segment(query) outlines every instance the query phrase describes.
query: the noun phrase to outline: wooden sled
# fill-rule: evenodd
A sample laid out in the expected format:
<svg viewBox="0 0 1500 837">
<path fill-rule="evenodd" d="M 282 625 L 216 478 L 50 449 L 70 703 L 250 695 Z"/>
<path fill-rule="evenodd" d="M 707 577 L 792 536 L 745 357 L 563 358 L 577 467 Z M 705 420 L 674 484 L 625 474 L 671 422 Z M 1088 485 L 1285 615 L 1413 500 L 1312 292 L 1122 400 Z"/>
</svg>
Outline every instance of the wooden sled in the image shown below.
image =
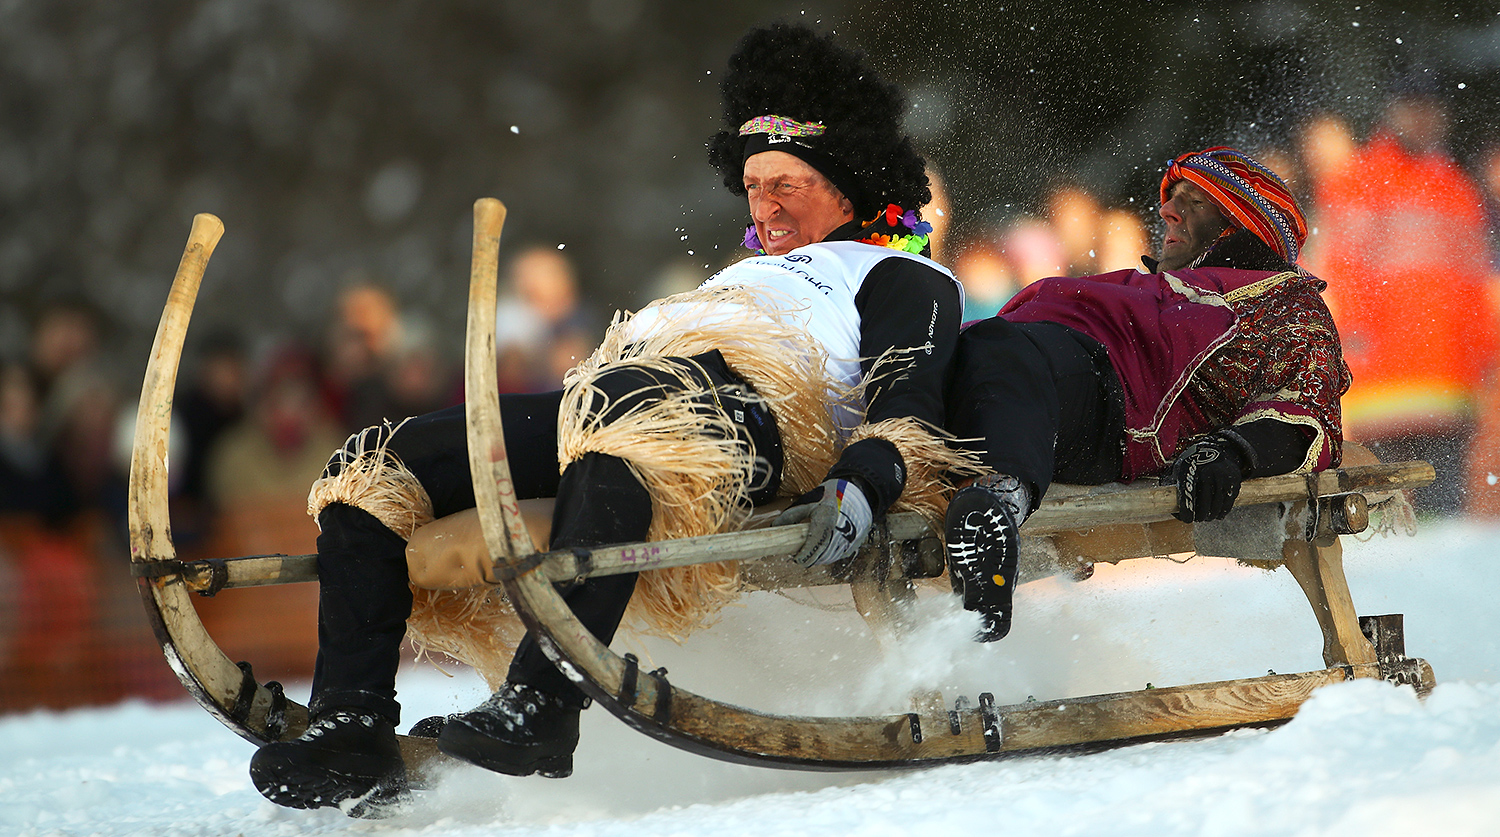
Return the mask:
<svg viewBox="0 0 1500 837">
<path fill-rule="evenodd" d="M 1404 654 L 1400 615 L 1357 618 L 1343 572 L 1339 537 L 1367 528 L 1369 501 L 1433 481 L 1435 471 L 1425 462 L 1357 465 L 1310 475 L 1290 475 L 1248 481 L 1226 526 L 1181 524 L 1170 516 L 1177 498 L 1172 487 L 1107 486 L 1089 489 L 1055 485 L 1022 530 L 1023 575 L 1069 572 L 1086 578 L 1094 562 L 1198 551 L 1291 570 L 1311 604 L 1322 634 L 1324 670 L 1004 706 L 982 693 L 976 703 L 960 696 L 951 710 L 937 694 L 914 695 L 912 711 L 884 717 L 809 717 L 766 714 L 687 692 L 601 644 L 579 624 L 554 589 L 553 581 L 737 558 L 748 585 L 765 588 L 849 584 L 856 606 L 883 639 L 899 639 L 907 625 L 905 609 L 917 596 L 912 580 L 941 576 L 944 560 L 937 536 L 914 514 L 890 514 L 855 560 L 829 568 L 804 569 L 783 559 L 801 546 L 806 524 L 669 541 L 543 553 L 535 551 L 510 482 L 496 391 L 494 322 L 498 244 L 505 208 L 488 198 L 476 203 L 466 359 L 469 445 L 480 523 L 508 597 L 550 658 L 578 673 L 583 690 L 630 726 L 677 747 L 731 761 L 812 770 L 872 769 L 966 761 L 1074 747 L 1097 747 L 1285 722 L 1320 685 L 1361 677 L 1410 684 L 1424 695 L 1434 684 L 1431 667 Z M 132 569 L 167 661 L 192 696 L 229 728 L 257 745 L 297 737 L 307 725 L 307 709 L 286 697 L 279 684 L 257 682 L 248 663 L 234 663 L 224 655 L 197 617 L 191 594 L 213 595 L 225 589 L 316 580 L 314 556 L 271 555 L 186 562 L 176 560 L 167 508 L 167 433 L 182 342 L 203 272 L 224 227 L 214 216 L 198 215 L 158 328 L 143 387 L 130 474 L 129 508 Z M 400 737 L 413 780 L 420 785 L 441 757 L 432 739 Z"/>
</svg>

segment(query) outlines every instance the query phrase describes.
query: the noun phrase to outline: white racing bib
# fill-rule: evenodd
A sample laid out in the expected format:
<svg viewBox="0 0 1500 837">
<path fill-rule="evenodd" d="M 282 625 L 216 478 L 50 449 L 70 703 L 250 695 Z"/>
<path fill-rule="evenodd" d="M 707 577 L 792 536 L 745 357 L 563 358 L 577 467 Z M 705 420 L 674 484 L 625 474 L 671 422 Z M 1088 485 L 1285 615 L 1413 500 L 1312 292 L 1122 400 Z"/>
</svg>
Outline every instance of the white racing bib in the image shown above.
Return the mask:
<svg viewBox="0 0 1500 837">
<path fill-rule="evenodd" d="M 780 256 L 763 255 L 747 258 L 716 273 L 699 286 L 699 291 L 739 286 L 756 292 L 761 302 L 784 310 L 784 318 L 800 325 L 827 352 L 826 371 L 830 379 L 850 388 L 860 381 L 862 323 L 855 299 L 872 268 L 887 258 L 911 259 L 937 270 L 952 281 L 962 297 L 962 288 L 949 270 L 925 257 L 861 242 L 841 241 L 810 244 Z M 646 336 L 664 320 L 679 328 L 728 324 L 751 329 L 759 313 L 728 301 L 707 309 L 699 302 L 675 304 L 667 300 L 662 304 L 644 309 L 626 323 L 630 335 Z M 857 422 L 858 417 L 840 410 L 839 423 L 845 433 Z"/>
<path fill-rule="evenodd" d="M 952 273 L 942 266 L 922 256 L 862 242 L 838 241 L 808 245 L 781 256 L 764 255 L 747 258 L 718 272 L 703 283 L 702 289 L 730 286 L 764 287 L 796 303 L 801 310 L 793 312 L 811 336 L 823 346 L 829 357 L 827 369 L 831 377 L 848 385 L 856 384 L 861 376 L 860 362 L 861 320 L 855 299 L 871 269 L 881 261 L 893 257 L 910 259 L 931 267 L 953 280 Z"/>
</svg>

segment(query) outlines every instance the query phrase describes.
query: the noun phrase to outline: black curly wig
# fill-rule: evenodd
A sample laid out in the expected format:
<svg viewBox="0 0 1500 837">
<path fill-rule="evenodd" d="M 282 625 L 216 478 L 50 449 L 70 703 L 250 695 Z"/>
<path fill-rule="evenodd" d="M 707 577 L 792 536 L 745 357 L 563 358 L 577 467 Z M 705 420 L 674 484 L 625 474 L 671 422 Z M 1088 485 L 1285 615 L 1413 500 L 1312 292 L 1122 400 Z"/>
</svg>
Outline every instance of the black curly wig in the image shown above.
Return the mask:
<svg viewBox="0 0 1500 837">
<path fill-rule="evenodd" d="M 739 135 L 739 126 L 756 117 L 772 114 L 803 122 L 822 122 L 827 132 L 817 139 L 818 150 L 837 161 L 858 184 L 850 197 L 858 217 L 869 220 L 891 203 L 914 211 L 932 200 L 924 162 L 900 127 L 906 101 L 899 88 L 878 77 L 863 61 L 863 55 L 835 44 L 832 35 L 819 35 L 808 27 L 778 23 L 748 32 L 728 61 L 728 71 L 721 82 L 725 126 L 708 141 L 708 161 L 722 174 L 724 183 L 734 195 L 744 196 L 743 167 L 746 138 Z"/>
</svg>

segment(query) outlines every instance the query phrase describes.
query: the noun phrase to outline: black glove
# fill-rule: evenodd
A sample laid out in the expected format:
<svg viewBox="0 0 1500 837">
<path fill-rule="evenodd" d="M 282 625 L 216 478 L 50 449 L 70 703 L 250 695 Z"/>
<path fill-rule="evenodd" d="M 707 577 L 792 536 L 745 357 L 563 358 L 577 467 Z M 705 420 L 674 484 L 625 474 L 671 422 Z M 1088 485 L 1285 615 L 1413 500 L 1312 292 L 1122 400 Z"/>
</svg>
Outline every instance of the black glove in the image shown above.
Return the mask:
<svg viewBox="0 0 1500 837">
<path fill-rule="evenodd" d="M 793 558 L 798 564 L 807 567 L 835 562 L 852 556 L 864 542 L 871 528 L 873 517 L 870 505 L 863 492 L 854 481 L 831 478 L 795 500 L 794 505 L 781 513 L 774 521 L 773 526 L 809 522 L 809 531 L 800 550 Z"/>
<path fill-rule="evenodd" d="M 1254 451 L 1244 439 L 1231 431 L 1222 431 L 1190 445 L 1179 454 L 1170 471 L 1170 481 L 1177 485 L 1178 509 L 1173 516 L 1186 523 L 1219 520 L 1225 517 L 1233 507 L 1247 473 L 1255 464 Z"/>
</svg>

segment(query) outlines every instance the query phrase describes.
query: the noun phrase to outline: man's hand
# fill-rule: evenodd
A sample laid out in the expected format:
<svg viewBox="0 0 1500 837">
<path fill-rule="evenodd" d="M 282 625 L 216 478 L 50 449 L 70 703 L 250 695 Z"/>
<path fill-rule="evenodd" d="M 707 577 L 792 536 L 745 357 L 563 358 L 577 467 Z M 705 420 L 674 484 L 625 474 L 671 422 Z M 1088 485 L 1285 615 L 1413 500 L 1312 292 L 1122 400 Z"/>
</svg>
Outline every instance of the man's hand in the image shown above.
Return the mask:
<svg viewBox="0 0 1500 837">
<path fill-rule="evenodd" d="M 1215 435 L 1191 444 L 1180 454 L 1172 466 L 1171 477 L 1177 486 L 1178 510 L 1173 516 L 1186 523 L 1219 520 L 1224 518 L 1232 508 L 1244 478 L 1245 470 L 1239 445 L 1229 439 Z"/>
<path fill-rule="evenodd" d="M 793 560 L 806 567 L 832 563 L 852 556 L 864 542 L 871 528 L 873 516 L 869 503 L 861 489 L 852 480 L 830 479 L 800 497 L 774 520 L 774 526 L 805 522 L 809 524 L 808 536 Z"/>
</svg>

